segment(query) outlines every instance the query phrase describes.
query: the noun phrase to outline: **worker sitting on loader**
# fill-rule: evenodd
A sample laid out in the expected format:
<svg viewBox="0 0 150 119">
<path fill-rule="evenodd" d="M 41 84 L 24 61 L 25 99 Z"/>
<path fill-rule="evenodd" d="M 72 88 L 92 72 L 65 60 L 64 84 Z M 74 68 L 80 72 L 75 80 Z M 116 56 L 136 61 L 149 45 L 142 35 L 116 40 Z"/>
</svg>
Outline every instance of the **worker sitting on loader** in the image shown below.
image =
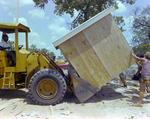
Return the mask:
<svg viewBox="0 0 150 119">
<path fill-rule="evenodd" d="M 0 43 L 0 50 L 3 50 L 10 51 L 10 45 L 6 42 L 8 41 L 8 37 L 7 34 L 3 34 L 2 39 L 3 39 Z"/>
<path fill-rule="evenodd" d="M 9 38 L 7 34 L 3 34 L 2 39 L 3 39 L 0 43 L 0 50 L 4 50 L 7 51 L 7 56 L 8 58 L 12 57 L 13 61 L 13 65 L 17 64 L 16 63 L 16 55 L 15 51 L 11 51 L 10 45 L 7 43 L 8 39 Z"/>
</svg>

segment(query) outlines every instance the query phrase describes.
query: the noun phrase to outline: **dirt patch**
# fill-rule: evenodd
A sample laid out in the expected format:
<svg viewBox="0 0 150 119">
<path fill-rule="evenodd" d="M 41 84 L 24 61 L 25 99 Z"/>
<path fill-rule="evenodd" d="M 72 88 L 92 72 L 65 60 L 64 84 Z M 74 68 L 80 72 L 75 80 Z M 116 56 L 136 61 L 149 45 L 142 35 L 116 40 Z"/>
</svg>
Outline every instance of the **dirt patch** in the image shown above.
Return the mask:
<svg viewBox="0 0 150 119">
<path fill-rule="evenodd" d="M 132 105 L 137 102 L 138 98 L 139 88 L 139 83 L 140 82 L 131 80 L 130 75 L 129 77 L 128 75 L 126 80 L 128 85 L 127 89 L 121 86 L 119 78 L 117 77 L 109 82 L 101 88 L 101 90 L 84 103 L 80 103 L 76 97 L 71 93 L 67 92 L 64 98 L 59 104 L 46 106 L 35 105 L 27 95 L 28 94 L 28 90 L 24 89 L 9 91 L 11 90 L 0 90 L 0 119 L 117 119 L 115 118 L 122 119 L 141 119 L 150 118 L 150 97 L 148 93 L 145 93 L 145 95 L 143 101 L 143 106 L 141 107 L 136 107 Z"/>
</svg>

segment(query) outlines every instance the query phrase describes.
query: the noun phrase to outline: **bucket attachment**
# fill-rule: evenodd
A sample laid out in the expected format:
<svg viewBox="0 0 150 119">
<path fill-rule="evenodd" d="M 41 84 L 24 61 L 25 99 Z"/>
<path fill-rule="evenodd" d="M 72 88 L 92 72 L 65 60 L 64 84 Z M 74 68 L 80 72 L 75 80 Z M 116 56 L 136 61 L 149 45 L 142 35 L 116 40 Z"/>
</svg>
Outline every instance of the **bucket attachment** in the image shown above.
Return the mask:
<svg viewBox="0 0 150 119">
<path fill-rule="evenodd" d="M 71 65 L 68 65 L 68 74 L 69 74 L 71 79 L 73 83 L 74 92 L 76 96 L 79 100 L 81 102 L 85 102 L 87 100 L 100 90 L 100 88 L 96 87 L 88 82 L 79 77 L 79 76 L 75 70 Z"/>
</svg>

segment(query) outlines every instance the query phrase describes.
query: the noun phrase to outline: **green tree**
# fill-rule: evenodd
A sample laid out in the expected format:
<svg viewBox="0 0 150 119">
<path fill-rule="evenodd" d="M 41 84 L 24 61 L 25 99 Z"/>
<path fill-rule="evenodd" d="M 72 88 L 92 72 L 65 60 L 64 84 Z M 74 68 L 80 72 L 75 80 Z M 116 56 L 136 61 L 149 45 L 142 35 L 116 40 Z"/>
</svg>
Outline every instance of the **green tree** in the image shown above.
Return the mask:
<svg viewBox="0 0 150 119">
<path fill-rule="evenodd" d="M 45 54 L 50 58 L 54 57 L 52 56 L 55 55 L 54 52 L 50 52 L 50 50 L 45 49 L 47 48 L 44 48 L 40 49 L 41 52 Z"/>
<path fill-rule="evenodd" d="M 48 50 L 45 48 L 40 49 L 35 46 L 37 45 L 32 44 L 29 49 L 30 52 L 37 51 L 41 52 L 45 54 L 50 58 L 54 57 L 52 56 L 55 55 L 54 52 L 50 52 L 50 50 Z"/>
<path fill-rule="evenodd" d="M 52 59 L 55 54 L 53 53 L 55 52 L 51 52 L 47 55 Z"/>
<path fill-rule="evenodd" d="M 150 50 L 150 45 L 145 46 L 141 47 L 139 46 L 143 46 L 142 45 L 150 43 L 150 5 L 146 6 L 148 7 L 142 9 L 138 8 L 135 9 L 133 13 L 134 13 L 133 16 L 134 19 L 132 28 L 133 34 L 131 42 L 132 47 L 133 45 L 133 49 L 137 54 L 137 52 L 141 52 L 145 53 L 145 52 Z"/>
<path fill-rule="evenodd" d="M 47 48 L 44 48 L 40 49 L 41 52 L 46 54 L 49 53 L 49 50 L 45 49 Z"/>
<path fill-rule="evenodd" d="M 51 0 L 56 4 L 54 12 L 55 14 L 60 16 L 64 14 L 64 13 L 69 14 L 72 16 L 70 17 L 74 17 L 75 10 L 78 11 L 78 15 L 76 17 L 72 22 L 71 25 L 71 29 L 74 28 L 79 25 L 86 21 L 98 13 L 106 9 L 112 5 L 113 5 L 117 8 L 116 9 L 118 8 L 116 0 Z M 35 2 L 35 6 L 38 7 L 40 7 L 44 9 L 46 3 L 47 5 L 48 1 L 49 0 L 32 0 Z M 117 18 L 116 21 L 122 30 L 123 30 L 123 25 L 124 22 L 123 17 L 114 17 Z M 122 2 L 122 3 L 126 2 L 128 4 L 134 4 L 136 0 L 118 0 Z"/>
<path fill-rule="evenodd" d="M 59 60 L 60 59 L 64 59 L 64 56 L 62 54 L 60 57 L 59 55 L 57 59 Z"/>
<path fill-rule="evenodd" d="M 39 51 L 40 49 L 37 48 L 36 45 L 32 44 L 29 48 L 30 53 L 31 52 L 35 51 Z"/>
<path fill-rule="evenodd" d="M 9 39 L 8 44 L 10 45 L 11 49 L 11 50 L 15 50 L 15 48 L 14 41 L 10 41 Z"/>
<path fill-rule="evenodd" d="M 45 48 L 40 49 L 36 47 L 37 46 L 33 44 L 29 47 L 29 51 L 32 52 L 37 51 L 41 52 L 45 54 L 50 58 L 51 58 L 55 55 L 54 52 L 50 52 L 50 50 L 48 50 Z M 15 50 L 15 48 L 14 41 L 8 41 L 9 45 L 10 43 L 11 50 Z M 62 57 L 61 55 L 60 57 Z"/>
</svg>

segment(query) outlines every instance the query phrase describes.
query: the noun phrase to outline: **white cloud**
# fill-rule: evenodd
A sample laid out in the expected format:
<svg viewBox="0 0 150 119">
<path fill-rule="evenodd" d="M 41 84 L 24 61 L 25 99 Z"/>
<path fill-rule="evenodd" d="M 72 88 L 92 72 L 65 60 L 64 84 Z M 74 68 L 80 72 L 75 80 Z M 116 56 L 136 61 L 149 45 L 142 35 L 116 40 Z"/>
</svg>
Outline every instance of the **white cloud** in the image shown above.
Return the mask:
<svg viewBox="0 0 150 119">
<path fill-rule="evenodd" d="M 34 4 L 33 0 L 19 0 L 19 5 L 21 6 L 30 5 Z"/>
<path fill-rule="evenodd" d="M 35 32 L 31 32 L 30 35 L 32 38 L 36 39 L 40 39 L 40 38 L 39 34 Z"/>
<path fill-rule="evenodd" d="M 134 18 L 133 16 L 129 16 L 127 17 L 123 17 L 125 23 L 125 27 L 128 29 L 131 29 Z"/>
<path fill-rule="evenodd" d="M 15 17 L 15 15 L 14 15 L 10 12 L 7 14 L 12 17 Z"/>
<path fill-rule="evenodd" d="M 61 17 L 56 16 L 56 19 L 54 19 L 55 24 L 59 25 L 63 25 L 61 24 L 65 23 L 65 19 Z"/>
<path fill-rule="evenodd" d="M 56 19 L 53 20 L 51 24 L 48 24 L 48 28 L 50 29 L 49 33 L 50 31 L 52 35 L 51 36 L 53 37 L 50 37 L 50 43 L 51 41 L 50 46 L 49 44 L 47 48 L 50 49 L 51 52 L 56 52 L 54 53 L 58 56 L 61 55 L 60 52 L 60 50 L 56 50 L 53 44 L 51 43 L 55 41 L 56 41 L 56 40 L 64 35 L 70 31 L 71 30 L 69 30 L 65 27 L 64 26 L 66 23 L 66 17 L 65 19 L 62 17 L 58 17 L 57 15 Z M 68 16 L 67 19 L 68 20 L 70 20 Z"/>
<path fill-rule="evenodd" d="M 12 0 L 11 1 L 9 0 L 1 0 L 0 3 L 2 5 L 9 5 L 9 6 L 13 3 L 11 2 Z M 16 2 L 17 1 L 15 1 L 15 2 Z M 14 2 L 14 1 L 13 1 L 13 2 Z"/>
<path fill-rule="evenodd" d="M 1 5 L 0 3 L 0 9 L 2 12 L 10 10 L 8 9 L 10 8 L 6 5 Z"/>
<path fill-rule="evenodd" d="M 23 24 L 24 25 L 28 25 L 27 22 L 28 21 L 24 18 L 22 17 L 18 19 L 18 22 Z M 16 18 L 14 18 L 13 22 L 16 23 Z"/>
<path fill-rule="evenodd" d="M 115 9 L 115 13 L 118 13 L 119 14 L 127 11 L 127 8 L 124 6 L 126 5 L 124 5 L 119 1 L 117 1 L 118 5 L 119 8 L 116 10 Z"/>
<path fill-rule="evenodd" d="M 56 36 L 52 36 L 51 39 L 52 43 L 53 42 L 57 40 Z"/>
<path fill-rule="evenodd" d="M 16 7 L 17 5 L 18 0 L 0 0 L 0 5 L 6 6 L 4 5 L 11 7 Z M 33 0 L 19 0 L 19 7 L 21 7 L 26 5 L 30 5 L 34 4 Z"/>
<path fill-rule="evenodd" d="M 30 11 L 27 13 L 33 17 L 37 17 L 42 19 L 43 17 L 44 19 L 45 13 L 45 12 L 40 9 L 36 9 L 32 10 L 28 10 Z"/>
<path fill-rule="evenodd" d="M 48 25 L 48 28 L 53 32 L 50 32 L 54 35 L 60 36 L 64 35 L 70 31 L 65 27 L 62 25 L 66 22 L 64 18 L 60 17 L 55 17 L 57 18 L 53 20 L 54 22 Z"/>
<path fill-rule="evenodd" d="M 48 16 L 44 18 L 48 20 L 50 18 Z"/>
<path fill-rule="evenodd" d="M 29 39 L 33 39 L 34 40 L 29 40 L 29 43 L 30 45 L 35 44 L 37 48 L 42 48 L 46 46 L 47 45 L 43 40 L 42 42 L 41 38 L 39 34 L 35 32 L 31 32 L 30 34 L 29 32 L 29 37 L 32 37 Z"/>
<path fill-rule="evenodd" d="M 124 22 L 125 24 L 124 29 L 127 30 L 123 32 L 124 35 L 128 42 L 129 44 L 130 42 L 132 37 L 132 33 L 131 29 L 132 25 L 134 19 L 133 16 L 127 16 L 129 17 L 124 17 Z"/>
<path fill-rule="evenodd" d="M 69 32 L 69 30 L 64 27 L 62 27 L 56 24 L 50 24 L 52 25 L 48 25 L 48 27 L 52 32 L 53 35 L 63 35 Z"/>
<path fill-rule="evenodd" d="M 39 43 L 41 47 L 43 47 L 47 45 L 45 42 L 38 41 L 38 45 Z"/>
</svg>

